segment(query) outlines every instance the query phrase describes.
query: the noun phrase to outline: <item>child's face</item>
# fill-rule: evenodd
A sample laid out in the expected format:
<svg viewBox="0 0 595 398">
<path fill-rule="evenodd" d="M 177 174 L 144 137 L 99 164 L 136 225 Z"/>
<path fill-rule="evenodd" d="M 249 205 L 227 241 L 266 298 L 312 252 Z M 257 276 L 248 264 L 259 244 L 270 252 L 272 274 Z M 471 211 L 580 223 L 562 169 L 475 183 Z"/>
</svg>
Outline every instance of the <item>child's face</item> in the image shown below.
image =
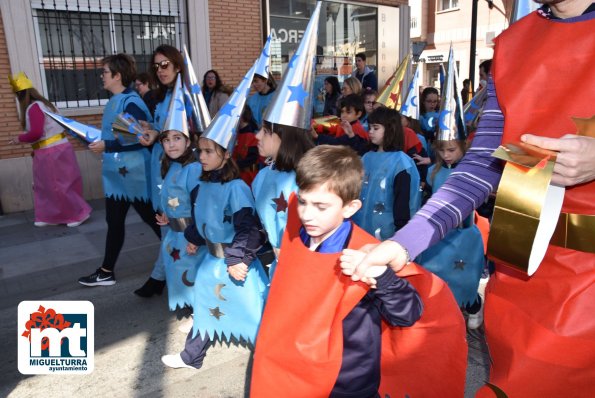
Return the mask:
<svg viewBox="0 0 595 398">
<path fill-rule="evenodd" d="M 322 241 L 330 235 L 340 226 L 344 219 L 350 218 L 361 206 L 360 200 L 354 200 L 344 204 L 341 198 L 336 194 L 327 189 L 327 184 L 317 185 L 308 191 L 300 190 L 298 193 L 298 216 L 308 235 L 312 238 L 312 242 L 317 243 Z"/>
<path fill-rule="evenodd" d="M 384 126 L 380 124 L 375 123 L 369 125 L 369 136 L 370 140 L 373 144 L 378 146 L 382 146 L 384 137 L 385 130 Z"/>
<path fill-rule="evenodd" d="M 372 112 L 374 109 L 374 105 L 376 101 L 376 96 L 374 95 L 369 95 L 365 97 L 364 102 L 365 109 L 368 114 Z"/>
<path fill-rule="evenodd" d="M 202 166 L 203 171 L 208 171 L 217 170 L 223 167 L 228 157 L 227 152 L 221 153 L 216 146 L 215 142 L 209 139 L 205 138 L 199 138 L 199 149 L 200 151 L 199 160 Z"/>
<path fill-rule="evenodd" d="M 264 92 L 267 87 L 267 80 L 262 78 L 258 76 L 254 76 L 252 83 L 252 87 L 258 92 Z"/>
<path fill-rule="evenodd" d="M 260 156 L 267 157 L 271 157 L 272 159 L 276 159 L 281 143 L 281 138 L 276 134 L 262 127 L 256 135 L 256 139 L 258 140 L 258 145 L 257 145 Z"/>
<path fill-rule="evenodd" d="M 444 163 L 448 165 L 451 165 L 458 162 L 464 155 L 463 151 L 460 146 L 456 141 L 452 140 L 445 143 L 438 151 L 439 156 L 443 159 Z"/>
<path fill-rule="evenodd" d="M 167 134 L 161 141 L 164 150 L 167 156 L 172 159 L 177 159 L 184 154 L 186 150 L 190 145 L 190 140 L 186 138 L 183 134 L 178 131 L 171 130 L 166 133 Z"/>
<path fill-rule="evenodd" d="M 435 111 L 438 105 L 439 100 L 438 95 L 437 95 L 433 93 L 432 94 L 428 94 L 425 99 L 423 105 L 426 112 L 430 112 Z"/>
<path fill-rule="evenodd" d="M 343 107 L 345 108 L 341 108 L 341 119 L 342 121 L 346 121 L 350 123 L 355 121 L 359 119 L 361 117 L 362 113 L 361 111 L 355 111 L 355 109 L 351 108 Z"/>
</svg>

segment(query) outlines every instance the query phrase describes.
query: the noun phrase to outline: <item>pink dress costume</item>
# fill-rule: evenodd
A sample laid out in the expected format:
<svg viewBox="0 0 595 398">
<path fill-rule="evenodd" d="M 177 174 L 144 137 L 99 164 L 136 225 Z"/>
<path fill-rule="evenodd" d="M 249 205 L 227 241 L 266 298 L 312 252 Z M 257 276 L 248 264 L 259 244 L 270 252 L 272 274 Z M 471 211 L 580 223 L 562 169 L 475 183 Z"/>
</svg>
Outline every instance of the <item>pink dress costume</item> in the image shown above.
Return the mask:
<svg viewBox="0 0 595 398">
<path fill-rule="evenodd" d="M 35 221 L 53 224 L 65 224 L 78 222 L 87 218 L 91 212 L 91 208 L 83 198 L 82 187 L 82 179 L 73 148 L 67 139 L 63 128 L 49 117 L 45 117 L 43 110 L 51 111 L 46 105 L 38 100 L 29 105 L 26 111 L 26 133 L 19 135 L 18 141 L 32 144 L 33 152 L 33 184 Z"/>
</svg>

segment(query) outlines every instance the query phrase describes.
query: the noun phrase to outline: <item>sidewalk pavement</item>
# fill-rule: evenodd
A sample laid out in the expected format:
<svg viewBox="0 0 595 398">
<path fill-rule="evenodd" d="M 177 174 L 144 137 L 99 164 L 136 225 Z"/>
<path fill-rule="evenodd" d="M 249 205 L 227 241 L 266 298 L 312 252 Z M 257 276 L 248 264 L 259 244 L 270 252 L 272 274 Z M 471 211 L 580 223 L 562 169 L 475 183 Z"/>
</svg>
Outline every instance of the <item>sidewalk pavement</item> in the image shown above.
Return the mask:
<svg viewBox="0 0 595 398">
<path fill-rule="evenodd" d="M 103 256 L 106 232 L 104 202 L 100 200 L 90 202 L 94 210 L 90 219 L 79 227 L 53 226 L 39 228 L 33 227 L 33 212 L 16 213 L 0 217 L 0 346 L 3 360 L 0 364 L 0 396 L 17 397 L 36 397 L 41 393 L 48 398 L 77 394 L 98 397 L 243 397 L 248 396 L 251 353 L 246 347 L 218 343 L 209 350 L 202 369 L 198 370 L 166 368 L 159 359 L 162 355 L 182 351 L 186 335 L 178 331 L 180 313 L 169 312 L 167 304 L 167 294 L 147 299 L 134 295 L 133 291 L 142 285 L 150 274 L 159 249 L 159 241 L 131 207 L 127 220 L 126 240 L 115 271 L 117 282 L 114 286 L 89 288 L 77 283 L 78 278 L 91 273 L 100 266 Z M 17 366 L 17 305 L 24 300 L 89 300 L 95 306 L 95 370 L 89 375 L 20 375 Z M 471 397 L 487 378 L 489 364 L 483 339 L 483 329 L 468 333 L 469 357 L 466 397 Z"/>
</svg>

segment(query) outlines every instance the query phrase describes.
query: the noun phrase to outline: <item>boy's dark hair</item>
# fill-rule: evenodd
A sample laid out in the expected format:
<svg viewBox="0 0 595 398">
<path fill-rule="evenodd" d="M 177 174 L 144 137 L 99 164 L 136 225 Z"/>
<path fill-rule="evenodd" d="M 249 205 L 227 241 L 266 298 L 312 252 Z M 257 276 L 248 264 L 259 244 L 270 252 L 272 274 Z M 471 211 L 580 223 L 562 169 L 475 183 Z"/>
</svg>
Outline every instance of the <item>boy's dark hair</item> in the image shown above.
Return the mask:
<svg viewBox="0 0 595 398">
<path fill-rule="evenodd" d="M 492 61 L 493 60 L 489 59 L 484 61 L 479 64 L 479 68 L 483 69 L 486 74 L 489 74 L 491 69 Z"/>
<path fill-rule="evenodd" d="M 140 81 L 141 83 L 146 84 L 148 85 L 150 89 L 153 87 L 153 83 L 150 75 L 146 72 L 141 72 L 136 76 L 136 80 Z"/>
<path fill-rule="evenodd" d="M 355 55 L 356 58 L 360 58 L 361 59 L 364 61 L 366 61 L 366 57 L 365 53 L 361 52 Z"/>
<path fill-rule="evenodd" d="M 388 152 L 403 151 L 404 149 L 404 134 L 401 122 L 401 118 L 398 111 L 385 107 L 380 107 L 372 111 L 368 116 L 368 125 L 377 124 L 381 125 L 385 128 L 382 147 L 384 151 Z"/>
<path fill-rule="evenodd" d="M 175 160 L 170 159 L 164 152 L 161 161 L 161 177 L 164 178 L 169 170 L 171 163 L 175 162 L 180 163 L 183 167 L 189 164 L 197 161 L 193 151 L 193 144 L 192 139 L 187 137 L 186 139 L 190 141 L 190 146 L 186 150 L 180 157 Z M 166 136 L 168 131 L 163 131 L 158 137 L 160 143 Z"/>
<path fill-rule="evenodd" d="M 273 125 L 269 122 L 265 120 L 263 122 L 264 134 L 276 134 L 280 137 L 281 143 L 275 161 L 275 168 L 280 171 L 294 171 L 298 163 L 305 153 L 313 148 L 314 144 L 310 135 L 307 131 L 296 127 L 277 124 Z"/>
<path fill-rule="evenodd" d="M 362 161 L 356 152 L 345 146 L 321 145 L 314 148 L 305 154 L 297 165 L 296 172 L 296 182 L 300 190 L 305 191 L 311 190 L 315 187 L 326 183 L 329 191 L 332 192 L 341 198 L 344 204 L 359 198 L 364 173 Z"/>
<path fill-rule="evenodd" d="M 346 108 L 347 110 L 352 109 L 356 112 L 361 112 L 362 114 L 365 112 L 364 103 L 363 97 L 359 95 L 355 94 L 351 94 L 344 97 L 340 99 L 340 109 Z"/>
<path fill-rule="evenodd" d="M 221 170 L 221 183 L 225 183 L 240 178 L 240 171 L 238 166 L 236 162 L 230 157 L 226 161 L 224 165 Z M 225 156 L 226 149 L 221 146 L 214 141 L 210 140 L 214 144 L 215 150 L 220 156 Z M 209 171 L 205 171 L 204 168 L 199 179 L 202 181 L 209 181 L 211 174 L 216 170 Z"/>
<path fill-rule="evenodd" d="M 134 58 L 128 55 L 123 53 L 112 55 L 106 57 L 101 60 L 101 65 L 107 65 L 113 75 L 117 73 L 121 74 L 121 82 L 124 87 L 128 88 L 135 79 L 136 77 L 136 64 Z"/>
<path fill-rule="evenodd" d="M 165 98 L 169 87 L 161 83 L 157 76 L 157 70 L 153 66 L 155 62 L 155 58 L 158 53 L 166 57 L 169 61 L 173 63 L 174 69 L 179 69 L 181 74 L 182 80 L 184 79 L 184 63 L 183 56 L 177 48 L 167 44 L 162 44 L 155 49 L 151 57 L 150 72 L 153 80 L 157 86 L 155 97 L 157 103 L 162 102 Z"/>
</svg>

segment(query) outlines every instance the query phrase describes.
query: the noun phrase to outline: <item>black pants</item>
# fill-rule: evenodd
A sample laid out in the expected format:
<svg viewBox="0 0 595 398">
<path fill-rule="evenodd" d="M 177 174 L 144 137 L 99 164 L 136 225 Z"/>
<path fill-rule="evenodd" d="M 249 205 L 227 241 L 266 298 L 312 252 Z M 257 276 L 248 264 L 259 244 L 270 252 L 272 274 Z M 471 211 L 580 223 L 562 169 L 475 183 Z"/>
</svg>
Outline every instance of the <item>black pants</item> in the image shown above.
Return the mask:
<svg viewBox="0 0 595 398">
<path fill-rule="evenodd" d="M 161 234 L 160 227 L 156 224 L 155 212 L 150 201 L 146 202 L 138 200 L 132 202 L 124 199 L 106 198 L 106 220 L 108 227 L 106 240 L 104 260 L 102 266 L 105 270 L 113 271 L 118 257 L 124 243 L 125 233 L 125 219 L 130 206 L 134 208 L 144 222 L 151 227 L 160 240 Z"/>
<path fill-rule="evenodd" d="M 184 349 L 180 355 L 184 363 L 193 367 L 197 369 L 201 368 L 204 359 L 206 355 L 206 352 L 212 343 L 207 333 L 204 338 L 201 337 L 200 332 L 197 332 L 196 336 L 192 337 L 193 333 L 193 329 L 191 329 L 187 336 Z"/>
</svg>

